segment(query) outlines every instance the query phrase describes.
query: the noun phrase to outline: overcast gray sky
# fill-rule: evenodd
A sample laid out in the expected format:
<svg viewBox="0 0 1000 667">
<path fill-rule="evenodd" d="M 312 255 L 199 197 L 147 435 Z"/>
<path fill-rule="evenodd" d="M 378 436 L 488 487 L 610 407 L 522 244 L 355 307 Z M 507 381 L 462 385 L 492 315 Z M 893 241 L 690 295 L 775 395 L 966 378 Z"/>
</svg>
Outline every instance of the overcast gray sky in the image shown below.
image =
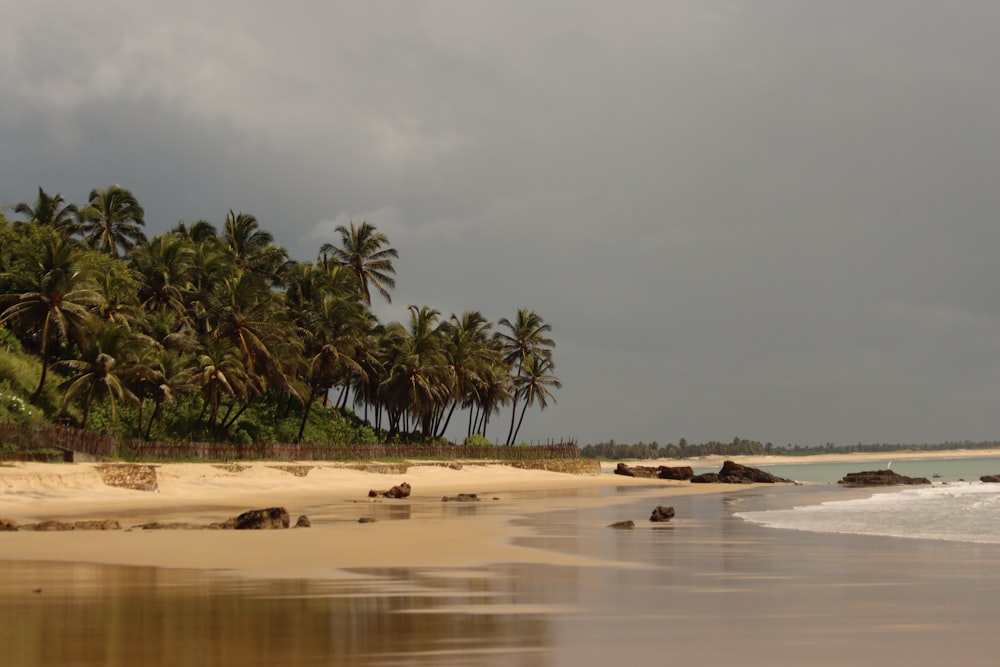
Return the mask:
<svg viewBox="0 0 1000 667">
<path fill-rule="evenodd" d="M 393 304 L 376 307 L 381 319 L 405 321 L 407 304 L 430 305 L 446 315 L 477 308 L 493 321 L 530 307 L 553 326 L 556 372 L 564 384 L 548 411 L 527 413 L 522 438 L 677 442 L 751 438 L 783 444 L 981 440 L 1000 437 L 1000 298 L 996 257 L 1000 244 L 1000 4 L 986 0 L 777 0 L 290 2 L 0 1 L 0 202 L 33 201 L 38 185 L 82 203 L 90 189 L 120 182 L 146 207 L 148 235 L 164 232 L 180 219 L 222 221 L 229 208 L 253 213 L 297 259 L 310 260 L 338 223 L 370 221 L 400 253 Z M 503 439 L 506 416 L 500 416 L 489 436 Z"/>
</svg>

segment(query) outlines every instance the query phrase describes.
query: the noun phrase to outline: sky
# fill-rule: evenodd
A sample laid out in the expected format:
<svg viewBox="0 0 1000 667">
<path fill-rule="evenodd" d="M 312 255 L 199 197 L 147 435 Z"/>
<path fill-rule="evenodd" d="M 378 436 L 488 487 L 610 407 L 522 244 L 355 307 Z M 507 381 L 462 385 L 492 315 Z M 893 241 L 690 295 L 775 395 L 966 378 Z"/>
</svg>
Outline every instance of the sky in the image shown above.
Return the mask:
<svg viewBox="0 0 1000 667">
<path fill-rule="evenodd" d="M 33 201 L 39 187 L 82 204 L 92 188 L 118 183 L 132 190 L 146 210 L 147 236 L 163 233 L 183 219 L 222 222 L 228 209 L 252 213 L 296 259 L 311 261 L 341 223 L 369 221 L 399 253 L 392 303 L 375 300 L 380 320 L 406 322 L 411 303 L 449 314 L 478 309 L 493 322 L 528 307 L 550 324 L 560 388 L 548 409 L 527 412 L 521 440 L 701 442 L 739 437 L 777 444 L 935 443 L 1000 438 L 1000 298 L 997 253 L 1000 248 L 1000 4 L 983 0 L 630 0 L 298 2 L 0 1 L 0 204 Z M 509 412 L 494 417 L 489 437 L 504 440 Z"/>
</svg>

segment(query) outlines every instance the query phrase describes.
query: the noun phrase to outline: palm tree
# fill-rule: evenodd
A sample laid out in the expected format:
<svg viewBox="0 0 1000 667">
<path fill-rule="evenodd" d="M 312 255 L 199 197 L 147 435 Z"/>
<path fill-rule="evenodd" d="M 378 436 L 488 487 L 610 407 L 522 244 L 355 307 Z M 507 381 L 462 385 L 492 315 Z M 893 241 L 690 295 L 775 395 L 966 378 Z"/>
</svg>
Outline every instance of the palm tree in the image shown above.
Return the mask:
<svg viewBox="0 0 1000 667">
<path fill-rule="evenodd" d="M 85 243 L 92 248 L 117 256 L 119 247 L 125 250 L 130 250 L 136 245 L 145 241 L 145 236 L 141 228 L 145 225 L 143 209 L 134 195 L 128 190 L 119 185 L 112 185 L 105 189 L 95 189 L 91 191 L 88 205 L 79 211 L 79 231 L 83 235 Z"/>
<path fill-rule="evenodd" d="M 485 370 L 490 366 L 499 362 L 500 358 L 494 347 L 490 345 L 489 332 L 492 326 L 479 311 L 466 311 L 460 318 L 453 314 L 448 322 L 442 324 L 444 339 L 444 351 L 454 384 L 451 393 L 451 403 L 448 413 L 436 435 L 440 437 L 446 430 L 456 407 L 461 403 L 463 407 L 470 407 L 470 418 L 467 436 L 472 435 L 472 423 L 475 388 L 483 384 Z"/>
<path fill-rule="evenodd" d="M 159 349 L 151 353 L 148 365 L 148 372 L 139 378 L 137 395 L 142 401 L 152 400 L 154 406 L 142 437 L 149 441 L 154 423 L 161 422 L 165 406 L 175 404 L 178 397 L 188 393 L 193 389 L 191 382 L 193 364 L 195 360 L 187 354 L 178 354 L 171 350 Z M 140 431 L 142 428 L 142 421 L 140 417 L 139 422 Z"/>
<path fill-rule="evenodd" d="M 443 352 L 441 331 L 435 326 L 439 312 L 426 306 L 420 308 L 410 305 L 410 329 L 398 338 L 387 377 L 381 388 L 390 411 L 390 431 L 398 429 L 401 416 L 408 415 L 419 427 L 424 438 L 433 437 L 450 395 L 449 387 L 453 385 Z"/>
<path fill-rule="evenodd" d="M 474 385 L 472 401 L 478 411 L 478 418 L 474 420 L 471 433 L 478 433 L 485 437 L 491 415 L 500 411 L 502 407 L 512 401 L 511 387 L 512 383 L 507 365 L 500 363 L 495 363 L 487 366 L 482 372 L 480 382 Z"/>
<path fill-rule="evenodd" d="M 103 326 L 92 339 L 91 344 L 84 348 L 82 359 L 64 360 L 57 362 L 58 366 L 80 373 L 77 377 L 66 382 L 62 411 L 80 394 L 84 395 L 83 417 L 81 428 L 86 428 L 93 401 L 97 398 L 103 397 L 107 399 L 110 409 L 112 424 L 117 424 L 118 402 L 138 404 L 139 400 L 127 385 L 144 372 L 137 360 L 145 346 L 122 325 L 111 323 Z"/>
<path fill-rule="evenodd" d="M 519 309 L 513 322 L 505 318 L 499 320 L 499 325 L 507 328 L 509 333 L 499 332 L 494 336 L 500 344 L 504 355 L 504 360 L 513 370 L 514 379 L 520 376 L 529 358 L 537 356 L 550 359 L 552 349 L 555 345 L 554 341 L 546 336 L 552 327 L 544 322 L 533 310 Z M 514 393 L 511 423 L 506 444 L 511 445 L 513 438 L 519 393 Z"/>
<path fill-rule="evenodd" d="M 302 420 L 297 440 L 301 440 L 311 407 L 320 394 L 325 395 L 334 384 L 342 384 L 346 395 L 351 379 L 364 375 L 364 370 L 355 358 L 355 349 L 360 346 L 369 328 L 370 313 L 353 298 L 344 298 L 343 292 L 337 290 L 336 279 L 339 269 L 332 273 L 319 265 L 294 264 L 286 275 L 286 301 L 302 338 L 308 363 L 305 379 L 310 389 L 304 406 Z"/>
<path fill-rule="evenodd" d="M 165 309 L 184 315 L 186 311 L 185 297 L 184 292 L 189 286 L 193 268 L 192 262 L 194 254 L 191 244 L 177 233 L 171 233 L 155 237 L 149 242 L 134 249 L 130 256 L 131 265 L 140 282 L 138 290 L 138 295 L 144 311 L 153 312 Z"/>
<path fill-rule="evenodd" d="M 12 277 L 18 284 L 21 290 L 0 296 L 0 307 L 7 306 L 0 313 L 0 324 L 10 323 L 20 330 L 22 336 L 37 341 L 42 359 L 41 379 L 30 400 L 36 403 L 43 390 L 50 360 L 50 345 L 52 341 L 63 342 L 69 340 L 82 341 L 86 336 L 92 320 L 91 308 L 99 306 L 100 298 L 94 290 L 88 288 L 86 271 L 77 265 L 80 254 L 79 248 L 66 238 L 52 237 L 40 248 L 33 275 L 27 276 L 20 274 Z"/>
<path fill-rule="evenodd" d="M 225 279 L 220 286 L 210 297 L 208 311 L 214 323 L 209 336 L 212 341 L 224 339 L 231 341 L 241 352 L 247 374 L 257 381 L 257 388 L 262 392 L 273 387 L 285 392 L 302 401 L 300 394 L 292 385 L 290 367 L 301 359 L 301 341 L 288 322 L 279 302 L 259 277 L 249 273 L 238 272 L 235 276 Z"/>
<path fill-rule="evenodd" d="M 93 275 L 94 289 L 100 298 L 95 314 L 103 321 L 120 324 L 130 329 L 137 326 L 142 317 L 141 309 L 137 302 L 135 281 L 129 276 L 109 271 L 95 271 Z"/>
<path fill-rule="evenodd" d="M 338 263 L 348 267 L 356 277 L 362 300 L 366 305 L 371 306 L 370 285 L 374 287 L 387 301 L 391 303 L 389 289 L 395 287 L 395 280 L 392 276 L 395 272 L 391 259 L 398 257 L 398 252 L 390 247 L 382 248 L 390 242 L 388 237 L 367 222 L 363 222 L 359 228 L 352 221 L 349 228 L 339 224 L 335 229 L 341 236 L 341 247 L 327 243 L 320 247 L 321 262 L 328 256 Z"/>
<path fill-rule="evenodd" d="M 191 370 L 189 383 L 201 393 L 203 404 L 199 421 L 209 412 L 209 425 L 214 428 L 223 396 L 230 396 L 234 400 L 247 400 L 249 378 L 245 370 L 243 362 L 236 347 L 228 341 L 220 340 L 209 345 L 202 354 L 198 356 L 196 363 Z"/>
<path fill-rule="evenodd" d="M 526 361 L 520 374 L 514 378 L 515 395 L 523 399 L 523 404 L 520 417 L 511 442 L 516 441 L 526 410 L 537 401 L 541 411 L 548 406 L 549 399 L 555 402 L 548 387 L 561 388 L 561 383 L 557 377 L 550 372 L 555 368 L 551 359 L 543 356 L 530 356 Z"/>
<path fill-rule="evenodd" d="M 288 259 L 286 252 L 273 244 L 273 236 L 270 232 L 260 229 L 257 219 L 251 214 L 229 210 L 221 237 L 225 245 L 236 260 L 237 265 L 243 270 L 266 276 L 269 280 L 274 281 L 280 268 Z"/>
<path fill-rule="evenodd" d="M 208 334 L 213 327 L 212 295 L 221 291 L 226 280 L 235 279 L 240 270 L 232 256 L 218 237 L 210 237 L 202 241 L 191 243 L 190 268 L 187 285 L 183 295 L 187 316 L 198 334 Z"/>
<path fill-rule="evenodd" d="M 14 212 L 27 217 L 27 222 L 43 226 L 49 226 L 57 230 L 64 236 L 68 236 L 72 234 L 75 228 L 76 216 L 78 210 L 76 206 L 72 204 L 63 205 L 65 201 L 64 196 L 58 193 L 53 196 L 48 195 L 40 186 L 34 206 L 22 201 L 14 207 Z"/>
<path fill-rule="evenodd" d="M 209 222 L 200 218 L 189 225 L 182 220 L 177 223 L 172 232 L 194 243 L 198 243 L 218 236 L 216 228 Z"/>
</svg>

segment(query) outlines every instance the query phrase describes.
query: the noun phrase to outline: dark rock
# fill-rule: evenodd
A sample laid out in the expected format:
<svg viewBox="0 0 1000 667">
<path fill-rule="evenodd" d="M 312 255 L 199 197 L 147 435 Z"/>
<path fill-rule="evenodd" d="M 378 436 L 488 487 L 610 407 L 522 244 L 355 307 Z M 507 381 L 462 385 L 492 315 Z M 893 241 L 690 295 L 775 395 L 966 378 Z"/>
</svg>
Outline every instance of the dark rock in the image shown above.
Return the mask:
<svg viewBox="0 0 1000 667">
<path fill-rule="evenodd" d="M 11 532 L 18 531 L 19 527 L 17 522 L 15 520 L 7 519 L 0 518 L 0 532 Z"/>
<path fill-rule="evenodd" d="M 625 476 L 643 478 L 657 478 L 657 468 L 645 466 L 630 466 L 620 462 L 615 468 L 614 473 Z"/>
<path fill-rule="evenodd" d="M 859 487 L 905 485 L 914 485 L 931 484 L 929 479 L 921 477 L 917 478 L 904 476 L 888 469 L 883 470 L 867 471 L 846 474 L 838 483 L 847 487 Z"/>
<path fill-rule="evenodd" d="M 74 529 L 79 530 L 119 530 L 121 527 L 118 521 L 114 519 L 106 519 L 104 520 L 87 520 L 74 522 Z"/>
<path fill-rule="evenodd" d="M 791 480 L 781 478 L 760 469 L 746 466 L 727 460 L 719 473 L 708 473 L 692 477 L 690 481 L 694 483 L 717 483 L 740 484 L 763 483 L 795 483 Z"/>
<path fill-rule="evenodd" d="M 649 466 L 630 466 L 624 463 L 618 463 L 614 471 L 615 474 L 637 478 L 642 478 L 672 480 L 686 480 L 691 479 L 694 475 L 693 469 L 688 466 L 659 466 L 655 467 Z"/>
<path fill-rule="evenodd" d="M 631 520 L 626 520 L 613 523 L 608 526 L 609 528 L 618 529 L 632 529 L 635 527 L 635 523 Z"/>
<path fill-rule="evenodd" d="M 473 493 L 459 493 L 458 495 L 450 497 L 446 496 L 442 498 L 442 502 L 479 502 L 480 500 L 477 494 Z"/>
<path fill-rule="evenodd" d="M 653 511 L 650 517 L 650 522 L 669 522 L 675 515 L 675 511 L 673 507 L 657 506 Z"/>
<path fill-rule="evenodd" d="M 48 520 L 32 525 L 27 525 L 23 528 L 38 531 L 47 532 L 58 531 L 70 531 L 75 529 L 74 524 L 70 523 L 53 520 Z"/>
<path fill-rule="evenodd" d="M 396 499 L 407 498 L 411 492 L 411 488 L 409 484 L 404 481 L 401 485 L 394 486 L 390 489 L 383 491 L 370 490 L 368 495 L 370 498 L 381 497 Z"/>
<path fill-rule="evenodd" d="M 311 527 L 311 522 L 307 515 L 300 515 L 297 519 L 295 526 L 297 528 L 306 528 Z"/>
<path fill-rule="evenodd" d="M 658 478 L 668 480 L 690 480 L 694 475 L 693 467 L 687 466 L 677 466 L 673 467 L 667 466 L 658 466 L 657 473 Z"/>
<path fill-rule="evenodd" d="M 144 523 L 132 527 L 133 529 L 150 530 L 198 530 L 207 527 L 191 523 L 177 522 L 169 523 L 155 522 Z M 224 524 L 210 524 L 207 528 L 221 528 Z M 229 524 L 228 529 L 233 527 Z"/>
<path fill-rule="evenodd" d="M 290 524 L 290 520 L 289 515 L 286 509 L 281 507 L 274 507 L 262 509 L 252 510 L 242 513 L 235 518 L 234 525 L 234 529 L 239 530 L 274 529 L 288 528 Z"/>
<path fill-rule="evenodd" d="M 980 481 L 986 483 L 1000 483 L 1000 475 L 985 475 L 980 477 Z"/>
<path fill-rule="evenodd" d="M 729 460 L 725 461 L 719 474 L 720 480 L 726 483 L 793 483 L 792 480 L 784 479 L 762 470 L 755 468 L 742 465 Z"/>
<path fill-rule="evenodd" d="M 362 517 L 358 519 L 358 523 L 363 523 L 361 524 L 369 523 L 373 523 L 377 520 L 373 517 Z"/>
</svg>

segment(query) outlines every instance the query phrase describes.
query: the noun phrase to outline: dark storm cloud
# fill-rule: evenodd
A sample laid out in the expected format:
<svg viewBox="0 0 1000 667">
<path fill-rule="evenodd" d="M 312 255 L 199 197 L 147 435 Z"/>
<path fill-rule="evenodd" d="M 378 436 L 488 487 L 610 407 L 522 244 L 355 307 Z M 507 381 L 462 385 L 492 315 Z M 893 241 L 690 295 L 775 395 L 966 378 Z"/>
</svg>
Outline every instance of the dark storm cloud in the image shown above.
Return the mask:
<svg viewBox="0 0 1000 667">
<path fill-rule="evenodd" d="M 528 437 L 670 441 L 750 437 L 777 442 L 933 441 L 995 437 L 994 396 L 1000 369 L 993 250 L 1000 241 L 1000 158 L 998 52 L 992 32 L 1000 10 L 983 2 L 717 2 L 306 3 L 281 11 L 267 4 L 191 3 L 151 9 L 130 3 L 36 3 L 9 7 L 0 74 L 3 201 L 31 199 L 38 184 L 78 201 L 93 187 L 121 181 L 139 195 L 155 232 L 200 216 L 218 222 L 229 208 L 253 212 L 297 258 L 310 259 L 338 224 L 366 219 L 388 234 L 401 256 L 393 306 L 379 305 L 383 317 L 404 318 L 406 304 L 429 304 L 446 314 L 476 308 L 494 320 L 530 306 L 552 324 L 557 342 L 558 404 L 524 421 Z"/>
</svg>

